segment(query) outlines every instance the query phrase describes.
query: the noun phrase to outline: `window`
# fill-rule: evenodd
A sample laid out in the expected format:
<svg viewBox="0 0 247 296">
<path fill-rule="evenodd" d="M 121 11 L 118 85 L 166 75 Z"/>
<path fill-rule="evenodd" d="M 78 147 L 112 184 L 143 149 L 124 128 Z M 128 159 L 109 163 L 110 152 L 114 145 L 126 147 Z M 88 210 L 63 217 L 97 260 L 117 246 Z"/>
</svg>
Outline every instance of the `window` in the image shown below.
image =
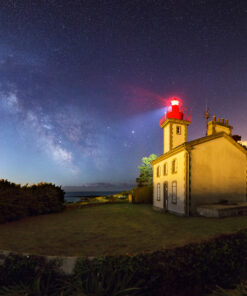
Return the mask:
<svg viewBox="0 0 247 296">
<path fill-rule="evenodd" d="M 172 171 L 173 175 L 175 173 L 177 173 L 178 166 L 177 163 L 177 159 L 174 159 L 172 162 Z"/>
<path fill-rule="evenodd" d="M 164 176 L 168 174 L 168 166 L 166 162 L 163 167 L 163 174 Z"/>
<path fill-rule="evenodd" d="M 177 181 L 173 181 L 172 184 L 172 203 L 175 204 L 177 203 Z"/>
<path fill-rule="evenodd" d="M 181 132 L 181 126 L 176 126 L 176 134 L 179 134 L 180 136 Z"/>
<path fill-rule="evenodd" d="M 157 169 L 157 177 L 160 177 L 160 166 L 158 166 Z"/>
<path fill-rule="evenodd" d="M 158 183 L 157 186 L 157 201 L 160 201 L 160 183 Z"/>
</svg>

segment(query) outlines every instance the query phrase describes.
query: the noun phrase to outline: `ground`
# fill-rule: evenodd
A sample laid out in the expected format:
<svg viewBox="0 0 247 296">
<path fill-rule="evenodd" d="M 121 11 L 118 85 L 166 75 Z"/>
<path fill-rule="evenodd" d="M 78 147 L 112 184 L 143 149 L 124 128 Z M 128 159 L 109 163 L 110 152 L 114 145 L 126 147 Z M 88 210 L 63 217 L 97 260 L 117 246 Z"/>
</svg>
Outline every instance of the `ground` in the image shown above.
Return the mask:
<svg viewBox="0 0 247 296">
<path fill-rule="evenodd" d="M 183 245 L 191 242 L 195 242 L 209 238 L 222 233 L 230 233 L 247 227 L 247 217 L 232 217 L 223 219 L 196 217 L 180 217 L 169 214 L 160 213 L 153 210 L 151 205 L 115 204 L 107 204 L 101 206 L 67 210 L 61 213 L 25 218 L 19 221 L 4 224 L 0 225 L 0 249 L 39 254 L 52 255 L 77 256 L 89 256 L 112 255 L 127 254 L 131 255 L 142 252 L 148 252 L 164 248 L 169 248 Z"/>
</svg>

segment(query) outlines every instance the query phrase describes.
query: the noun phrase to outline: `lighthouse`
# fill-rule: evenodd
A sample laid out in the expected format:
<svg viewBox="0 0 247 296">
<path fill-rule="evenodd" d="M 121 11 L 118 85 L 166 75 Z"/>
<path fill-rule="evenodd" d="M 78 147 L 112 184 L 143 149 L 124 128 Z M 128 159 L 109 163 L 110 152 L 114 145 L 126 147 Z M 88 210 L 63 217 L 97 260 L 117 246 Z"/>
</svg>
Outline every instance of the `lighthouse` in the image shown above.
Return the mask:
<svg viewBox="0 0 247 296">
<path fill-rule="evenodd" d="M 171 98 L 167 103 L 164 116 L 160 120 L 160 126 L 163 130 L 163 154 L 152 162 L 153 172 L 153 208 L 159 210 L 166 211 L 180 215 L 201 215 L 213 217 L 217 217 L 247 213 L 247 151 L 238 141 L 240 137 L 232 136 L 232 126 L 230 126 L 228 120 L 222 119 L 218 119 L 214 116 L 210 122 L 207 122 L 207 135 L 191 141 L 187 142 L 187 128 L 193 119 L 185 114 L 181 99 L 177 98 Z M 226 201 L 227 205 L 222 205 L 222 200 Z M 239 210 L 235 210 L 237 205 Z"/>
<path fill-rule="evenodd" d="M 163 153 L 166 153 L 170 151 L 174 148 L 182 144 L 187 141 L 187 128 L 191 121 L 191 117 L 185 116 L 182 106 L 182 101 L 178 98 L 174 97 L 168 101 L 167 105 L 165 109 L 165 114 L 160 120 L 160 126 L 163 130 Z"/>
</svg>

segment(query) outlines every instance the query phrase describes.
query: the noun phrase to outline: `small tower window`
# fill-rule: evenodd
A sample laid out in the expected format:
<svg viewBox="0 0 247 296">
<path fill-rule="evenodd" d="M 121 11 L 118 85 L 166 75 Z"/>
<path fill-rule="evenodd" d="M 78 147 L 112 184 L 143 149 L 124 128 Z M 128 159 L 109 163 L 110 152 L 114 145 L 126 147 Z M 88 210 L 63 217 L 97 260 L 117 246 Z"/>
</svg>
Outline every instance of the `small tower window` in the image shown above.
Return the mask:
<svg viewBox="0 0 247 296">
<path fill-rule="evenodd" d="M 181 126 L 176 126 L 176 134 L 181 135 Z"/>
<path fill-rule="evenodd" d="M 172 184 L 172 203 L 176 204 L 177 202 L 177 181 L 173 181 Z"/>
<path fill-rule="evenodd" d="M 163 167 L 163 174 L 165 177 L 168 173 L 168 165 L 166 162 Z"/>
<path fill-rule="evenodd" d="M 157 201 L 160 201 L 160 183 L 158 183 L 157 186 Z"/>
<path fill-rule="evenodd" d="M 157 177 L 160 177 L 160 166 L 158 166 L 157 169 Z"/>
<path fill-rule="evenodd" d="M 178 166 L 177 163 L 177 159 L 174 159 L 172 162 L 172 171 L 173 175 L 175 173 L 177 173 Z"/>
</svg>

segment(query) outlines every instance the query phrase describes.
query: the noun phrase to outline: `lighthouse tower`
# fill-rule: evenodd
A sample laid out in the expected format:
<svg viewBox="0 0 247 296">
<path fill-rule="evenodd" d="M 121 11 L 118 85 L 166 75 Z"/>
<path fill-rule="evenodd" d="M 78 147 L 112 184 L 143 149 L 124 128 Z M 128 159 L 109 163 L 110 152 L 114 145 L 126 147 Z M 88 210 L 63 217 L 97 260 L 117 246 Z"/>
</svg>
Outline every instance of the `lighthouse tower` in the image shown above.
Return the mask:
<svg viewBox="0 0 247 296">
<path fill-rule="evenodd" d="M 160 122 L 160 126 L 163 130 L 163 153 L 166 153 L 170 151 L 174 148 L 182 144 L 187 141 L 187 128 L 191 121 L 191 118 L 187 118 L 185 119 L 184 113 L 182 110 L 182 104 L 180 99 L 176 98 L 172 98 L 168 103 L 165 114 L 161 119 Z"/>
</svg>

